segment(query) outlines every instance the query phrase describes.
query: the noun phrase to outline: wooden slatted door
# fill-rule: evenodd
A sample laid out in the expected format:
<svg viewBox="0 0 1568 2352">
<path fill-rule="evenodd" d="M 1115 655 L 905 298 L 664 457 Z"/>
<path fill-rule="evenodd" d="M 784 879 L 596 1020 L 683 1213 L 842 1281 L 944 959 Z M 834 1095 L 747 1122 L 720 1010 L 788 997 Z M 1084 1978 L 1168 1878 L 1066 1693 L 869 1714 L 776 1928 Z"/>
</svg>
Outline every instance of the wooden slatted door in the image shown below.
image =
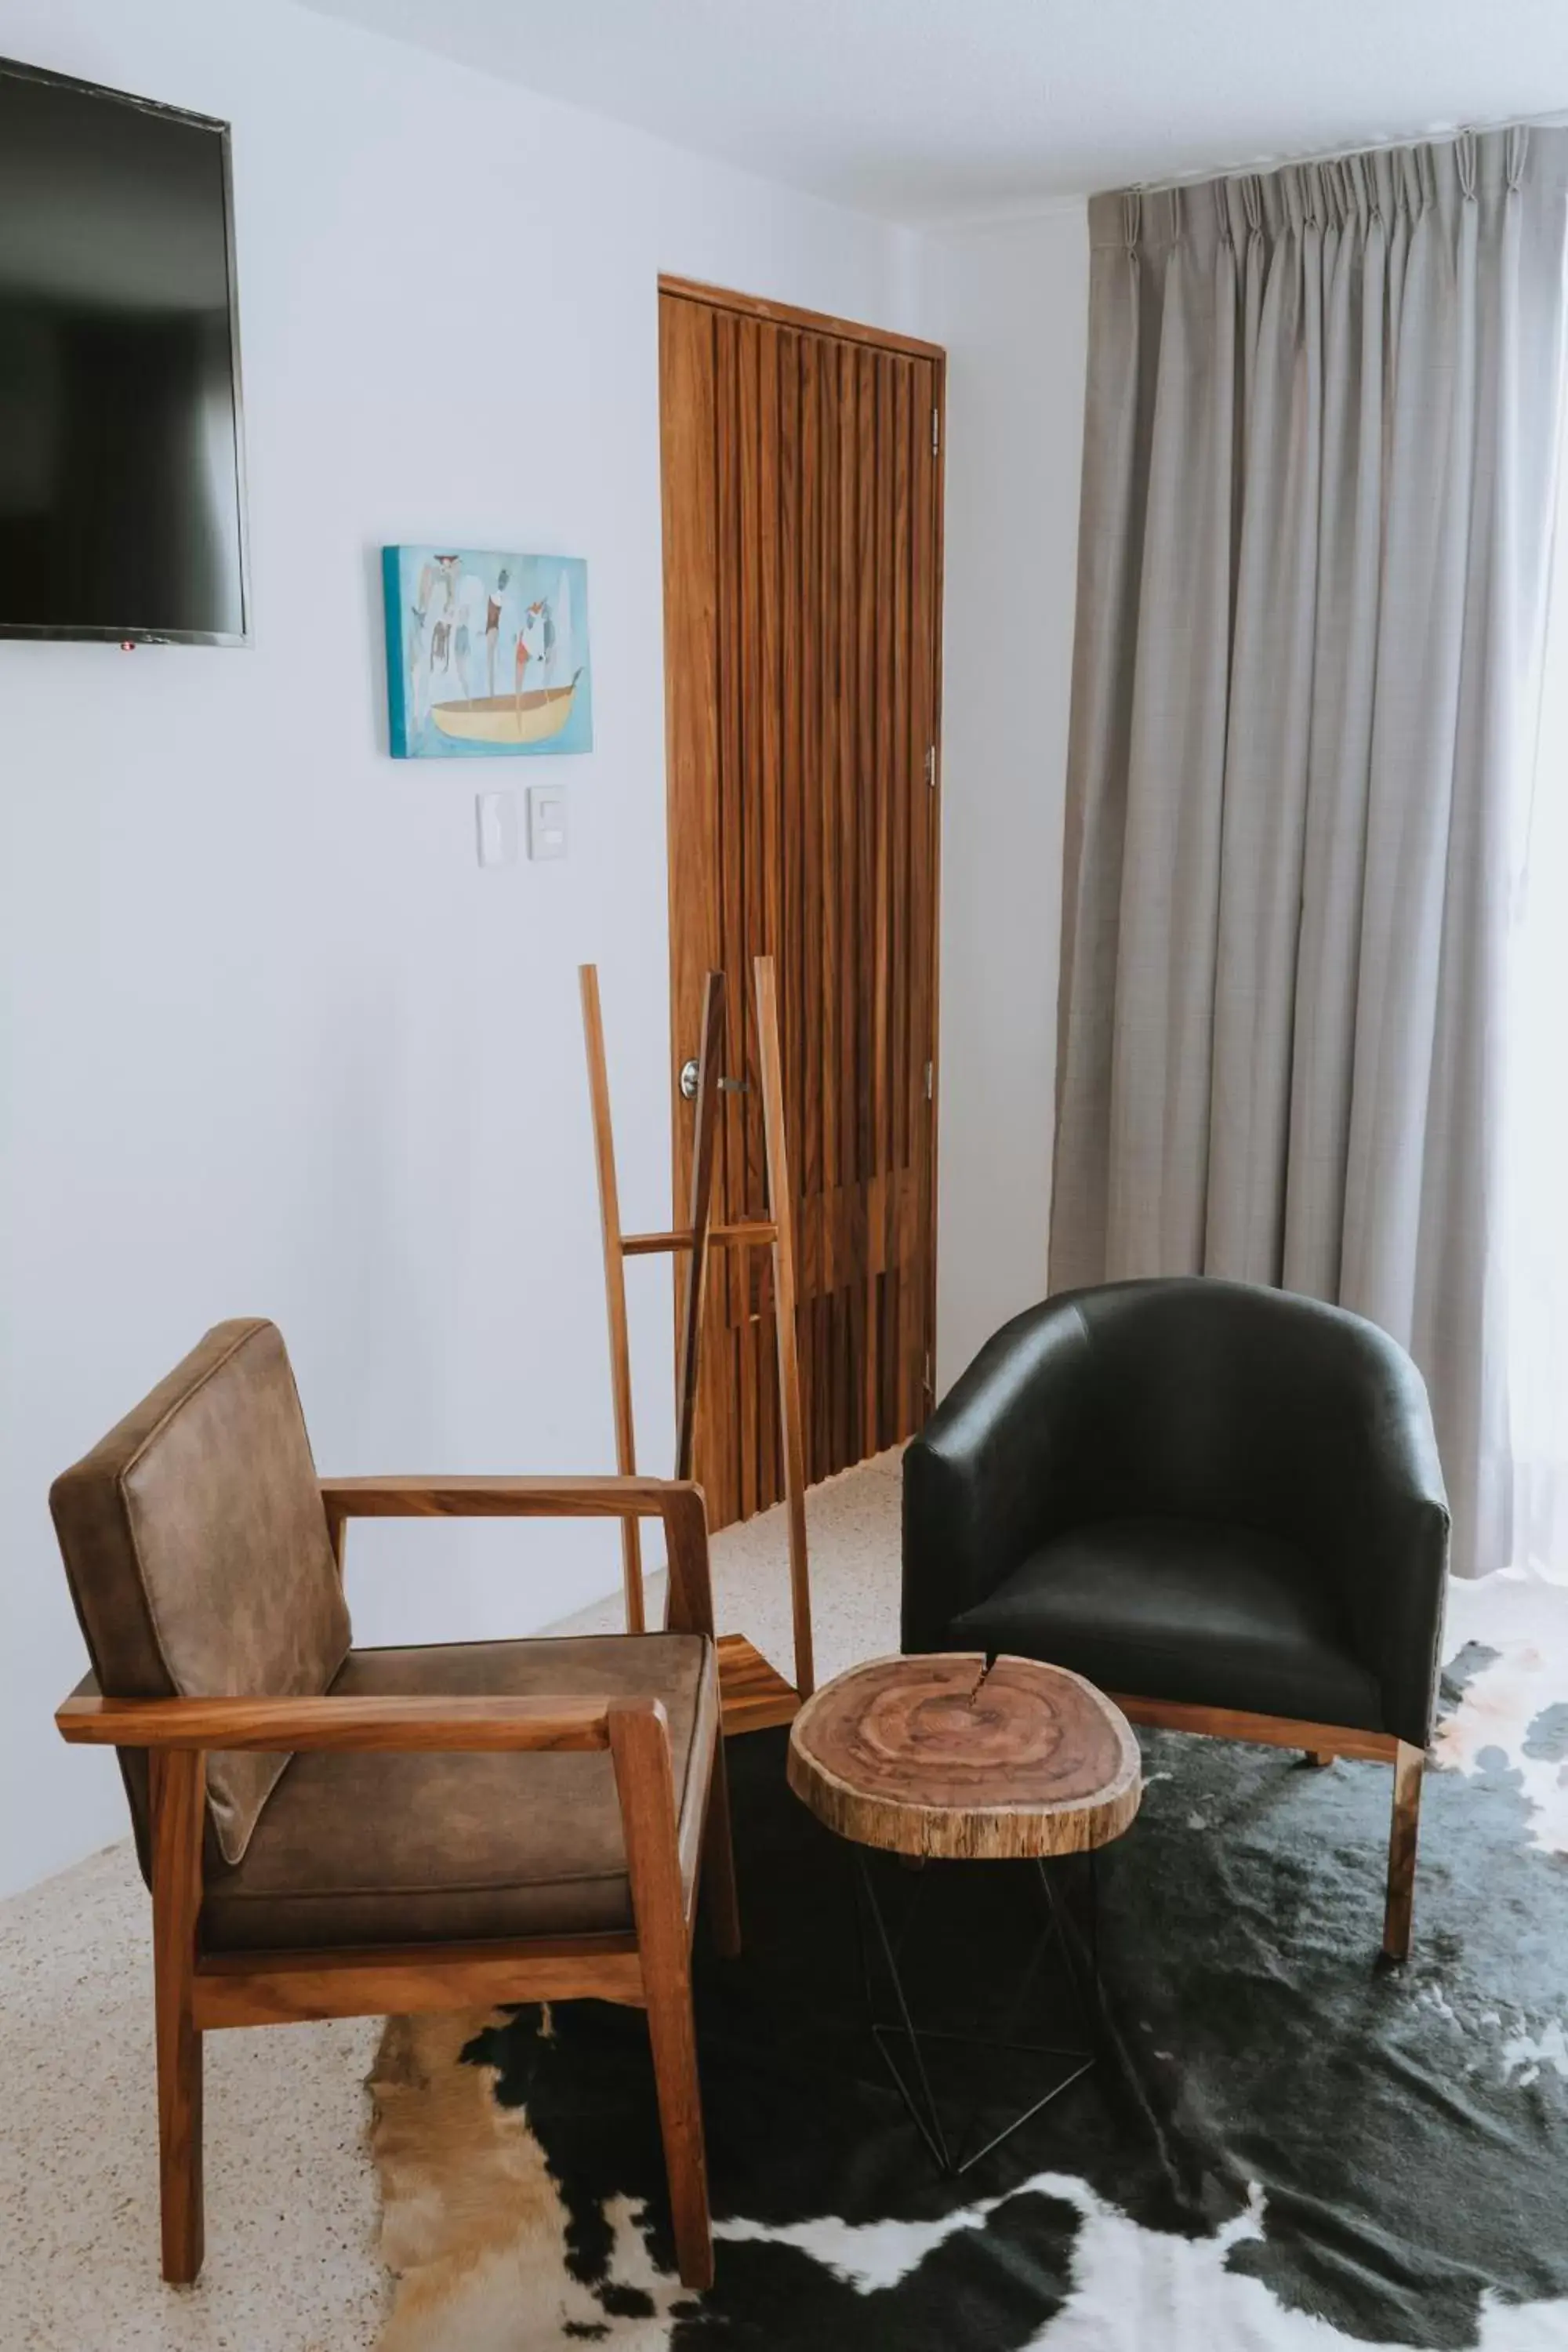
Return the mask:
<svg viewBox="0 0 1568 2352">
<path fill-rule="evenodd" d="M 769 1213 L 752 1000 L 753 955 L 772 954 L 777 971 L 800 1295 L 798 1328 L 808 1478 L 816 1481 L 908 1435 L 926 1416 L 934 1297 L 935 1006 L 942 355 L 934 348 L 666 280 L 660 296 L 675 1194 L 686 1198 L 693 1125 L 678 1071 L 697 1048 L 705 972 L 724 971 L 729 1008 L 727 1075 L 715 1191 L 718 1215 L 731 1222 Z M 749 1516 L 783 1494 L 767 1253 L 727 1251 L 710 1276 L 698 1419 L 697 1465 L 715 1527 Z"/>
</svg>

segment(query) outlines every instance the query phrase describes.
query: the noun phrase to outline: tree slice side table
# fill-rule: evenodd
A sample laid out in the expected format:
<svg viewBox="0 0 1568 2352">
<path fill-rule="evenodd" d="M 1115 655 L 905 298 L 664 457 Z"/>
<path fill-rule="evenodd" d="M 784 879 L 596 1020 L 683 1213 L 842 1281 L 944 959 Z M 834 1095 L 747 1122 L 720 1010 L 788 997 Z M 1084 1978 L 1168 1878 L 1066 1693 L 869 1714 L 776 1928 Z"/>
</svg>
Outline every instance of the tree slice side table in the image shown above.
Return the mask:
<svg viewBox="0 0 1568 2352">
<path fill-rule="evenodd" d="M 1036 1661 L 976 1654 L 939 1654 L 876 1659 L 834 1679 L 807 1702 L 792 1725 L 787 1768 L 788 1785 L 825 1825 L 853 1845 L 872 1953 L 879 1953 L 898 2010 L 895 2021 L 878 2021 L 872 1965 L 862 1927 L 862 1959 L 873 2039 L 913 2119 L 944 2174 L 966 2171 L 1082 2076 L 1095 2062 L 1093 2050 L 916 2027 L 900 1965 L 901 1941 L 891 1932 L 865 1856 L 868 1847 L 923 1860 L 1019 1860 L 1030 1864 L 1047 1901 L 1047 1919 L 1011 2006 L 1020 2011 L 1053 1939 L 1070 1953 L 1068 1926 L 1046 1864 L 1052 1856 L 1088 1854 L 1121 1835 L 1136 1817 L 1142 1792 L 1140 1753 L 1128 1721 L 1110 1700 L 1079 1675 Z M 1073 2062 L 1042 2095 L 971 2150 L 975 2112 L 955 2139 L 945 2128 L 921 2047 L 947 2042 L 1038 2053 Z M 893 2055 L 894 2042 L 909 2052 L 909 2075 Z"/>
</svg>

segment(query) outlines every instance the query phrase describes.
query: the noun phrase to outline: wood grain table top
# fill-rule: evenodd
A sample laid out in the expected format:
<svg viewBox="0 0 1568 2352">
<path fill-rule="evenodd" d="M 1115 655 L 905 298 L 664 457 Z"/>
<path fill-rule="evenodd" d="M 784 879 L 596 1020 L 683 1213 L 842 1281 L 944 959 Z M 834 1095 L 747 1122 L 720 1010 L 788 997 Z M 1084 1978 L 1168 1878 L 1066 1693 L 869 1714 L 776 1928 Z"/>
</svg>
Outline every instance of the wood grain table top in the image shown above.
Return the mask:
<svg viewBox="0 0 1568 2352">
<path fill-rule="evenodd" d="M 1122 1834 L 1137 1813 L 1142 1791 L 1141 1759 L 1134 1735 L 1121 1710 L 1090 1683 L 1067 1669 L 1005 1654 L 988 1664 L 983 1654 L 937 1654 L 876 1659 L 840 1675 L 807 1701 L 792 1726 L 787 1770 L 790 1787 L 831 1830 L 857 1843 L 907 1854 L 956 1858 L 1038 1857 L 1092 1849 Z"/>
</svg>

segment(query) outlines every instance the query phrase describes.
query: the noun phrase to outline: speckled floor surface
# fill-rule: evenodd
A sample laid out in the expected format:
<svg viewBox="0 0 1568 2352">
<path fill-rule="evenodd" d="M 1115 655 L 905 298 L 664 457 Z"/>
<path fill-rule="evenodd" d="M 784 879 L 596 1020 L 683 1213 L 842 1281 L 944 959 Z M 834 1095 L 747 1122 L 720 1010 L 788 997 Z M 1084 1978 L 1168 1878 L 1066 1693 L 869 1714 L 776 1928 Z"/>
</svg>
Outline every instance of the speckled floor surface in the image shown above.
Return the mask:
<svg viewBox="0 0 1568 2352">
<path fill-rule="evenodd" d="M 363 2084 L 380 2035 L 379 2020 L 209 2035 L 205 2047 L 206 2267 L 196 2289 L 169 2290 L 159 2279 L 149 1909 L 128 1840 L 0 1906 L 0 2352 L 369 2352 L 385 2308 L 385 2275 L 376 2252 L 376 2188 L 363 2142 L 367 2113 Z M 897 1646 L 899 1458 L 890 1453 L 813 1491 L 808 1507 L 818 1679 Z M 790 1622 L 782 1511 L 774 1510 L 717 1538 L 713 1561 L 719 1629 L 742 1632 L 787 1673 Z M 614 1598 L 557 1630 L 612 1629 L 619 1621 Z"/>
<path fill-rule="evenodd" d="M 898 1649 L 900 1454 L 891 1451 L 810 1491 L 807 1502 L 808 1544 L 813 1591 L 813 1626 L 818 1684 L 854 1664 Z M 781 1506 L 717 1537 L 711 1549 L 717 1631 L 743 1633 L 785 1675 L 792 1675 L 791 1610 L 784 1513 Z M 552 1630 L 576 1633 L 616 1630 L 621 1622 L 619 1594 L 614 1594 Z M 657 1622 L 664 1581 L 661 1575 L 648 1578 L 649 1622 Z"/>
<path fill-rule="evenodd" d="M 6 2352 L 355 2352 L 375 2341 L 384 2278 L 374 2251 L 375 2185 L 361 2146 L 366 2114 L 362 2086 L 381 2031 L 378 2020 L 214 2034 L 205 2041 L 206 2268 L 195 2290 L 172 2291 L 160 2282 L 149 1907 L 128 1839 L 0 1907 L 0 2344 Z"/>
</svg>

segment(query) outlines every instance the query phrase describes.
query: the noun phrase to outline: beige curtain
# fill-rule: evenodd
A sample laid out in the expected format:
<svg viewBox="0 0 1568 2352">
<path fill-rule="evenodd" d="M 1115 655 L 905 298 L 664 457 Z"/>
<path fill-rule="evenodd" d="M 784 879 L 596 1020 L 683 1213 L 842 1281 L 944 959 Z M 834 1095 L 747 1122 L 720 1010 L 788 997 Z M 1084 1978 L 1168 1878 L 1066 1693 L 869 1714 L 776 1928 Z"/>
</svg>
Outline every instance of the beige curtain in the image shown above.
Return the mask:
<svg viewBox="0 0 1568 2352">
<path fill-rule="evenodd" d="M 1501 1004 L 1514 794 L 1534 717 L 1561 374 L 1567 131 L 1518 129 L 1150 194 L 1093 200 L 1090 344 L 1069 781 L 1051 1275 L 1054 1288 L 1136 1274 L 1204 1272 L 1286 1286 L 1365 1313 L 1408 1344 L 1428 1378 L 1456 1517 L 1456 1564 L 1479 1570 L 1508 1560 L 1510 1482 L 1498 1212 Z"/>
</svg>

